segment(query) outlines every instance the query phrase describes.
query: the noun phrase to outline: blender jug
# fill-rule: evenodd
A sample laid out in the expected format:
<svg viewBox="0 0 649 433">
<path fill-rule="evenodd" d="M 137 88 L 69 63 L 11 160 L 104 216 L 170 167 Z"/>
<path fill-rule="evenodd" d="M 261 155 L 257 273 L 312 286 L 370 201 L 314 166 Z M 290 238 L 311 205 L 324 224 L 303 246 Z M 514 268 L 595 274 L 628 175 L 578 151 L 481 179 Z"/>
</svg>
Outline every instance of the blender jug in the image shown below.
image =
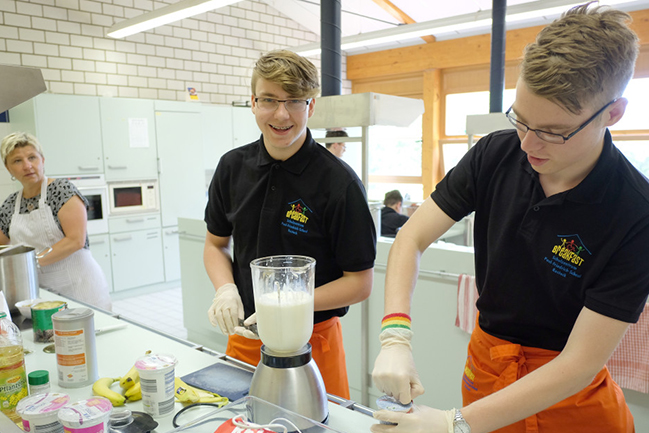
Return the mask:
<svg viewBox="0 0 649 433">
<path fill-rule="evenodd" d="M 286 255 L 279 255 L 255 259 L 251 263 L 252 278 L 258 331 L 259 337 L 268 350 L 278 353 L 294 353 L 300 350 L 309 340 L 313 331 L 315 265 L 315 259 L 306 256 Z"/>
</svg>

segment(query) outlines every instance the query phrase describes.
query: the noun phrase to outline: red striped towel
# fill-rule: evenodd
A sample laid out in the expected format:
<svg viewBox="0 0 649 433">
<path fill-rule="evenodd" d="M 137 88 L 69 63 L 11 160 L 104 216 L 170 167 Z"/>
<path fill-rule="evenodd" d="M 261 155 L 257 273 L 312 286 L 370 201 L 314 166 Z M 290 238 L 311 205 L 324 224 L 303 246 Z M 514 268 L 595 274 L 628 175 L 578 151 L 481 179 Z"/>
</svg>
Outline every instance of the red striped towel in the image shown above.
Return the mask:
<svg viewBox="0 0 649 433">
<path fill-rule="evenodd" d="M 649 393 L 649 304 L 647 304 L 637 323 L 630 325 L 625 335 L 607 363 L 609 369 L 612 377 L 621 387 L 643 393 Z"/>
<path fill-rule="evenodd" d="M 477 314 L 476 302 L 478 298 L 478 294 L 474 276 L 463 274 L 458 278 L 457 307 L 457 312 L 455 325 L 471 335 L 475 326 Z"/>
</svg>

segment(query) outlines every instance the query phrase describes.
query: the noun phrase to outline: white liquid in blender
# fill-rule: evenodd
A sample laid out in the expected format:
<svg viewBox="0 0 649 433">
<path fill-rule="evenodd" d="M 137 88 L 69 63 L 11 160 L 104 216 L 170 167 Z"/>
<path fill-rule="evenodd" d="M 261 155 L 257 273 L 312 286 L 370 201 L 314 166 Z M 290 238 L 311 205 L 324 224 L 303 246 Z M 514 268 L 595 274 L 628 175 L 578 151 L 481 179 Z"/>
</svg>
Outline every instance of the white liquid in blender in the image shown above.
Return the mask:
<svg viewBox="0 0 649 433">
<path fill-rule="evenodd" d="M 313 319 L 314 301 L 312 296 L 305 292 L 278 291 L 264 294 L 256 300 L 256 306 L 258 330 L 261 341 L 268 348 L 276 352 L 295 352 L 304 346 L 309 340 L 313 331 Z"/>
</svg>

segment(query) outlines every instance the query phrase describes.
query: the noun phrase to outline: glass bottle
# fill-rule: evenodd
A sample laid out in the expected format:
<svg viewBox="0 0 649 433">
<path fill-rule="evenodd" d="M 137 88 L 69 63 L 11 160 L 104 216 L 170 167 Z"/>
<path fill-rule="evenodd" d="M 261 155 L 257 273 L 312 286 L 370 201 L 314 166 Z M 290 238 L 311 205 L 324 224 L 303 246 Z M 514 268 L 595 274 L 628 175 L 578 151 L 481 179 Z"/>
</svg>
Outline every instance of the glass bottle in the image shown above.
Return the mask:
<svg viewBox="0 0 649 433">
<path fill-rule="evenodd" d="M 27 382 L 21 333 L 17 326 L 8 318 L 6 312 L 0 312 L 0 411 L 10 418 L 13 422 L 19 422 L 21 418 L 16 412 L 16 407 L 19 401 L 28 395 Z"/>
</svg>

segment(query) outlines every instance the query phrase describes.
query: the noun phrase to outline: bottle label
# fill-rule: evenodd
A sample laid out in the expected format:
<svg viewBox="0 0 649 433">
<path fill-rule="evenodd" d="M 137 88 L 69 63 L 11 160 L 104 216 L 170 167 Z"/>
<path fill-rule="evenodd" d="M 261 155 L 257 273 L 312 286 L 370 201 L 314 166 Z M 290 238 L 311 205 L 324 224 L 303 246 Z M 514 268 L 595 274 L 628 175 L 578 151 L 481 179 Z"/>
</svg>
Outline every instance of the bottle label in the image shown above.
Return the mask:
<svg viewBox="0 0 649 433">
<path fill-rule="evenodd" d="M 84 329 L 64 330 L 55 329 L 54 334 L 59 381 L 68 384 L 87 382 L 89 378 L 87 352 Z"/>
<path fill-rule="evenodd" d="M 0 411 L 7 413 L 13 413 L 19 401 L 28 395 L 27 388 L 27 380 L 24 365 L 24 358 L 19 362 L 0 368 Z M 22 356 L 22 350 L 19 355 Z"/>
</svg>

